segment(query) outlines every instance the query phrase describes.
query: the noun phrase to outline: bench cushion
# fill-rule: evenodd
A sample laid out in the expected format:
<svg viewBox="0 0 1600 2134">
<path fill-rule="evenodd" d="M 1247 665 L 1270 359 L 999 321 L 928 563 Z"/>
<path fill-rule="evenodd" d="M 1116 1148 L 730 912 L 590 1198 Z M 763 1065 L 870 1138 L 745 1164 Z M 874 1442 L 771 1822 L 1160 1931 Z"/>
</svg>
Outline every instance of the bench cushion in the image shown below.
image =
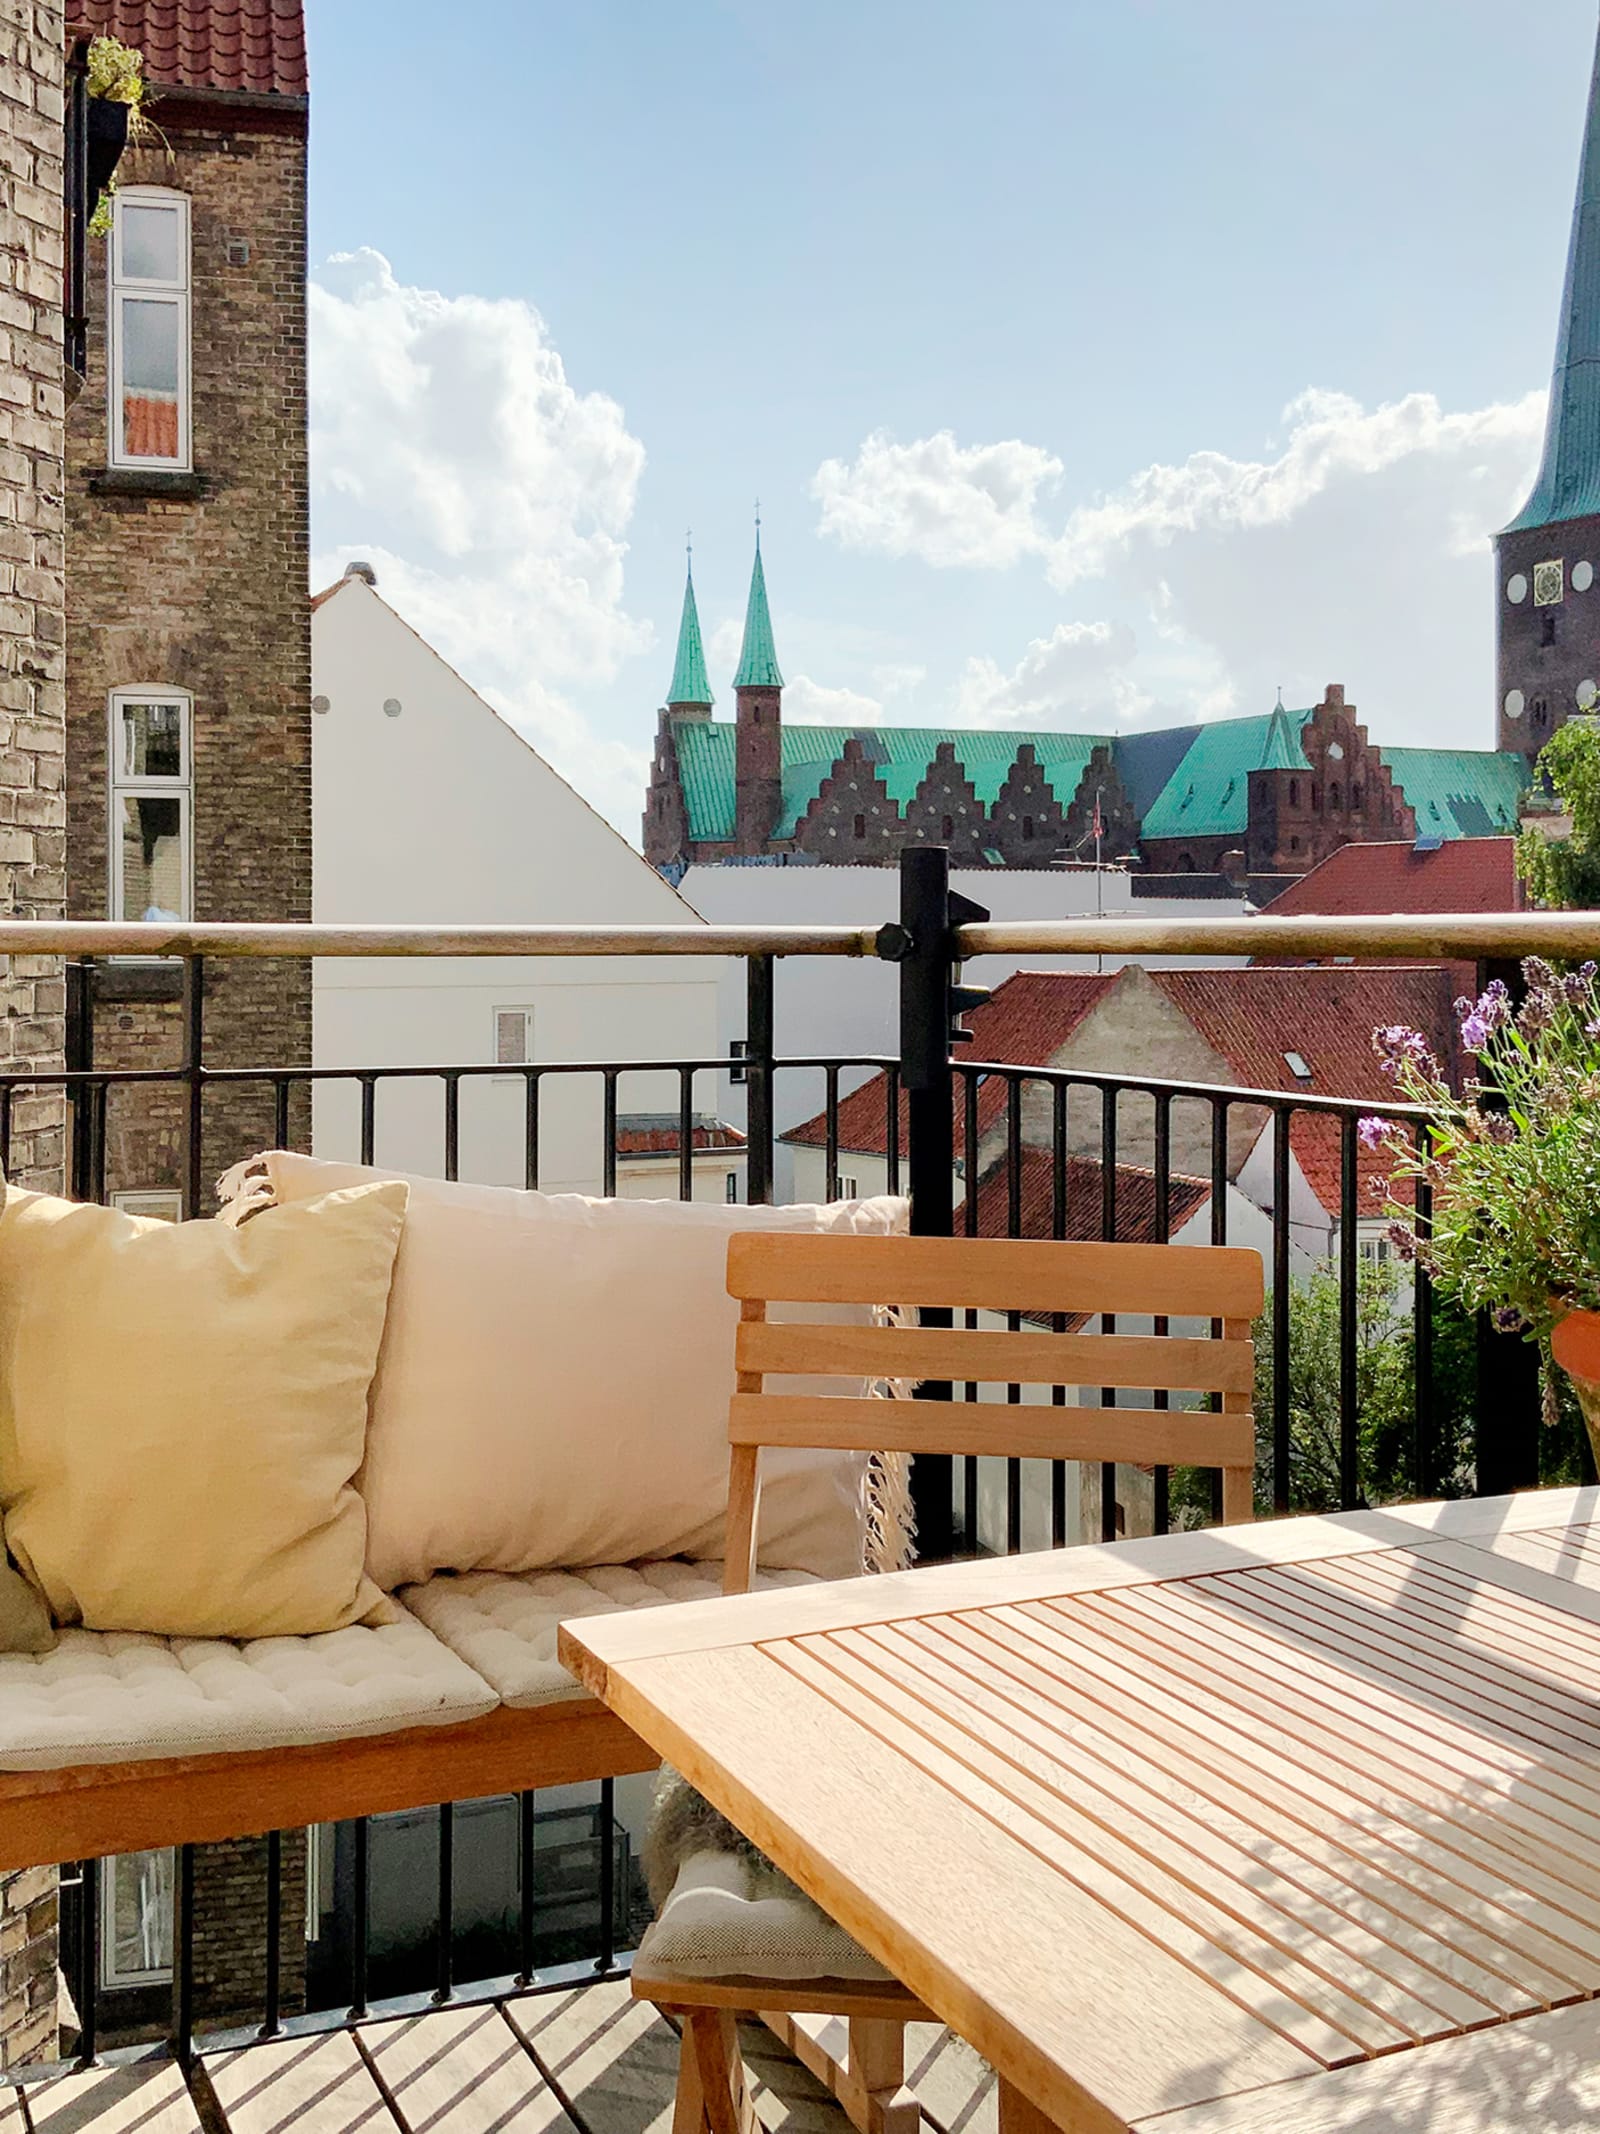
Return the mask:
<svg viewBox="0 0 1600 2134">
<path fill-rule="evenodd" d="M 686 1859 L 658 1916 L 645 1933 L 635 1957 L 635 1975 L 655 1980 L 676 1978 L 688 1981 L 715 1979 L 888 1981 L 892 1975 L 821 1909 L 762 1859 L 705 1851 Z"/>
<path fill-rule="evenodd" d="M 467 1722 L 497 1707 L 495 1690 L 415 1619 L 401 1612 L 401 1620 L 379 1627 L 356 1626 L 306 1637 L 266 1638 L 243 1643 L 65 1629 L 54 1651 L 40 1656 L 0 1655 L 0 1770 L 23 1771 L 333 1742 L 424 1725 Z"/>
<path fill-rule="evenodd" d="M 514 1708 L 528 1708 L 586 1694 L 557 1658 L 557 1630 L 563 1620 L 717 1596 L 722 1590 L 723 1567 L 719 1562 L 670 1560 L 514 1575 L 480 1572 L 442 1576 L 403 1590 L 402 1600 L 431 1631 L 497 1691 L 503 1703 Z M 812 1583 L 809 1572 L 758 1571 L 757 1588 Z"/>
</svg>

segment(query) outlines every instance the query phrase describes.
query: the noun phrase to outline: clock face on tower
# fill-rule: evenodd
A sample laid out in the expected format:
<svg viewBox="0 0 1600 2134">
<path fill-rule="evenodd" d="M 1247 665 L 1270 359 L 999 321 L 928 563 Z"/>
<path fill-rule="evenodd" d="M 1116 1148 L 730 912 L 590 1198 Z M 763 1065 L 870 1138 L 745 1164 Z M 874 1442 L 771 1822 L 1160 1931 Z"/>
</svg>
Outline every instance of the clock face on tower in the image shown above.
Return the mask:
<svg viewBox="0 0 1600 2134">
<path fill-rule="evenodd" d="M 1533 570 L 1533 597 L 1535 606 L 1549 606 L 1561 603 L 1564 596 L 1564 565 L 1561 559 L 1536 563 Z"/>
</svg>

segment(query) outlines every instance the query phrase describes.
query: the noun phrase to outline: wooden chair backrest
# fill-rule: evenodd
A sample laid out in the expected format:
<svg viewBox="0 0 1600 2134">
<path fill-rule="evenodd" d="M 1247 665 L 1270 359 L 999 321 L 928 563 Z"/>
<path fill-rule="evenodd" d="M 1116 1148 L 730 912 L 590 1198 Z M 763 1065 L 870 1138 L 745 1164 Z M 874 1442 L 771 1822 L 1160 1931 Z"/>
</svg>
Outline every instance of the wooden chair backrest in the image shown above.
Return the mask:
<svg viewBox="0 0 1600 2134">
<path fill-rule="evenodd" d="M 726 1285 L 741 1307 L 729 1421 L 730 1463 L 726 1589 L 748 1591 L 756 1556 L 761 1446 L 990 1455 L 1221 1468 L 1227 1521 L 1251 1518 L 1254 1456 L 1252 1323 L 1263 1307 L 1262 1257 L 1253 1250 L 1223 1247 L 899 1237 L 869 1238 L 741 1232 L 730 1239 Z M 796 1374 L 1006 1386 L 1124 1388 L 1220 1395 L 1220 1414 L 1213 1409 L 891 1399 L 766 1390 L 766 1379 Z M 1052 1331 L 1034 1324 L 1016 1330 L 896 1324 L 844 1324 L 768 1319 L 768 1306 L 777 1302 L 1067 1317 L 1119 1314 L 1220 1325 L 1213 1337 Z"/>
</svg>

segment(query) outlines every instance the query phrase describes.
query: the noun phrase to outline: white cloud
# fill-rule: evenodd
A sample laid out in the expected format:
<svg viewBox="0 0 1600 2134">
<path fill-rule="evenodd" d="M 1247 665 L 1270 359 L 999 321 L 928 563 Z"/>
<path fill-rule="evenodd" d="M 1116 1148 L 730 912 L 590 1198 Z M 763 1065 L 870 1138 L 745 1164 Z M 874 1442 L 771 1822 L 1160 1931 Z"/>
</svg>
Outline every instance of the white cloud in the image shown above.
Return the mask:
<svg viewBox="0 0 1600 2134">
<path fill-rule="evenodd" d="M 624 540 L 646 454 L 614 399 L 574 388 L 536 310 L 521 301 L 445 295 L 399 284 L 381 254 L 365 249 L 329 259 L 310 281 L 311 454 L 319 527 L 318 583 L 328 582 L 352 555 L 373 561 L 385 597 L 612 818 L 629 826 L 637 817 L 647 769 L 648 737 L 637 750 L 594 738 L 565 691 L 611 680 L 623 659 L 651 643 L 651 631 L 623 608 Z"/>
<path fill-rule="evenodd" d="M 1280 682 L 1290 702 L 1313 702 L 1328 679 L 1342 680 L 1379 738 L 1491 745 L 1493 604 L 1487 536 L 1513 513 L 1530 481 L 1542 430 L 1544 394 L 1454 413 L 1423 392 L 1369 410 L 1344 393 L 1308 389 L 1283 412 L 1283 437 L 1256 459 L 1200 450 L 1180 464 L 1156 464 L 1048 526 L 1038 507 L 1062 470 L 1048 450 L 1019 442 L 959 447 L 948 431 L 904 446 L 874 432 L 851 463 L 826 461 L 813 480 L 824 532 L 848 544 L 942 565 L 1012 566 L 1037 557 L 1054 589 L 1133 623 L 1138 634 L 1103 620 L 1068 620 L 1030 643 L 1012 669 L 991 658 L 971 659 L 957 681 L 951 717 L 981 723 L 1063 722 L 1157 725 L 1271 705 Z"/>
<path fill-rule="evenodd" d="M 842 726 L 870 726 L 880 722 L 883 710 L 881 700 L 844 687 L 822 686 L 803 674 L 788 678 L 783 697 L 784 717 L 797 723 Z"/>
<path fill-rule="evenodd" d="M 1084 728 L 1111 731 L 1137 723 L 1147 723 L 1152 701 L 1140 691 L 1130 672 L 1137 650 L 1135 635 L 1128 626 L 1101 622 L 1060 624 L 1048 637 L 1031 641 L 1017 665 L 1007 672 L 990 658 L 970 657 L 957 684 L 952 719 L 956 725 Z"/>
<path fill-rule="evenodd" d="M 1046 450 L 1016 440 L 962 447 L 949 430 L 903 445 L 881 429 L 866 437 L 852 462 L 827 459 L 812 478 L 811 493 L 820 505 L 819 530 L 849 548 L 915 557 L 938 567 L 1004 568 L 1045 545 L 1047 535 L 1036 514 L 1041 491 L 1052 489 L 1062 473 L 1062 463 Z"/>
</svg>

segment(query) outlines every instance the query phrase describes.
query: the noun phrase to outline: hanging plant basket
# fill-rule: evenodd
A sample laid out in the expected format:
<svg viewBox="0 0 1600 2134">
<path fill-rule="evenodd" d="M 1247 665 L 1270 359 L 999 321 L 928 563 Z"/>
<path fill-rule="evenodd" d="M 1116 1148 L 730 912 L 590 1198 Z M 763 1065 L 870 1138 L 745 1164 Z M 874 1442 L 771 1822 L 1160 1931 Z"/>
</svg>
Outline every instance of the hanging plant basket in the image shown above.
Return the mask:
<svg viewBox="0 0 1600 2134">
<path fill-rule="evenodd" d="M 108 186 L 127 144 L 132 107 L 126 103 L 95 96 L 87 99 L 87 198 L 92 205 Z"/>
</svg>

